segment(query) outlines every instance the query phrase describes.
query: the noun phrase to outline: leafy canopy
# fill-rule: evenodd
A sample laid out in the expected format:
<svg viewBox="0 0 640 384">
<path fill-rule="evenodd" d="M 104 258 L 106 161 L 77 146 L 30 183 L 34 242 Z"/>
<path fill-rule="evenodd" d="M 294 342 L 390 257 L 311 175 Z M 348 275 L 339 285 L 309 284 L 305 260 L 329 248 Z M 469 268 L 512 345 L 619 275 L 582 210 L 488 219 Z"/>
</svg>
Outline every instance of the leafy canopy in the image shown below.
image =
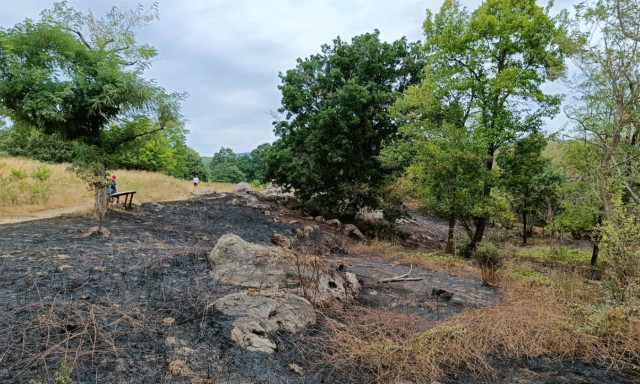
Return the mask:
<svg viewBox="0 0 640 384">
<path fill-rule="evenodd" d="M 383 144 L 395 136 L 398 128 L 387 111 L 398 93 L 419 79 L 421 65 L 416 45 L 408 44 L 404 39 L 390 43 L 379 41 L 379 31 L 354 37 L 350 44 L 338 38 L 330 45 L 324 45 L 320 53 L 297 61 L 296 67 L 280 74 L 281 81 L 282 105 L 279 112 L 284 114 L 284 119 L 275 122 L 275 133 L 278 139 L 265 153 L 266 178 L 279 184 L 295 188 L 296 194 L 309 204 L 330 215 L 353 217 L 361 206 L 377 207 L 380 203 L 381 189 L 385 174 L 378 157 Z"/>
</svg>

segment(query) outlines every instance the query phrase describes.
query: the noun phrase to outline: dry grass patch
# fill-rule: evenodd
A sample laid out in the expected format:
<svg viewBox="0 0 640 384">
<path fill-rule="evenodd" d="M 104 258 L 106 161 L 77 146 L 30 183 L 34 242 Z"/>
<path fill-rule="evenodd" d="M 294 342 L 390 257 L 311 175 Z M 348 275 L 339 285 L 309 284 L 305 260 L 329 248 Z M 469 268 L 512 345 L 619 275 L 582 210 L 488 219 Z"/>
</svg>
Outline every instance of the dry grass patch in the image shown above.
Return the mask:
<svg viewBox="0 0 640 384">
<path fill-rule="evenodd" d="M 0 196 L 0 216 L 10 216 L 19 214 L 81 206 L 90 207 L 94 201 L 93 192 L 88 189 L 87 185 L 73 173 L 66 170 L 69 164 L 48 164 L 24 158 L 12 157 L 0 157 L 0 182 L 4 188 Z M 193 190 L 193 183 L 189 180 L 183 180 L 158 173 L 142 171 L 119 170 L 113 172 L 117 177 L 118 191 L 136 190 L 135 201 L 146 202 L 153 201 L 176 200 L 188 198 Z M 233 184 L 217 183 L 200 183 L 199 190 L 209 189 L 214 192 L 232 192 Z M 47 167 L 51 172 L 50 177 L 43 181 L 32 176 L 39 167 Z"/>
<path fill-rule="evenodd" d="M 385 383 L 407 380 L 418 382 L 437 379 L 454 374 L 462 368 L 472 376 L 490 381 L 495 379 L 491 361 L 492 357 L 509 358 L 547 357 L 552 359 L 571 360 L 579 359 L 608 365 L 638 368 L 640 357 L 640 320 L 636 309 L 607 307 L 595 303 L 592 295 L 590 302 L 583 302 L 579 296 L 567 296 L 563 286 L 531 289 L 517 285 L 505 284 L 502 302 L 490 308 L 469 310 L 440 323 L 430 325 L 410 315 L 393 314 L 377 309 L 355 308 L 339 315 L 342 327 L 330 326 L 328 332 L 314 341 L 321 346 L 320 360 L 339 375 L 366 378 L 372 382 Z M 594 291 L 585 286 L 587 292 Z"/>
</svg>

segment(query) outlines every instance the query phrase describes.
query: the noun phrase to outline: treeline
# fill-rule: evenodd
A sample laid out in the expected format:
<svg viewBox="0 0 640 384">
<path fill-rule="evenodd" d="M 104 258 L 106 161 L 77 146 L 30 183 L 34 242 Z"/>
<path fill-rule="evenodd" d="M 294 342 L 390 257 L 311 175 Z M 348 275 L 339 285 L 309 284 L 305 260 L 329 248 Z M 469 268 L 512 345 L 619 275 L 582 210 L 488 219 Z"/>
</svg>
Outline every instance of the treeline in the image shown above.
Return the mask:
<svg viewBox="0 0 640 384">
<path fill-rule="evenodd" d="M 150 134 L 120 146 L 109 152 L 109 156 L 114 159 L 109 163 L 112 168 L 150 171 L 157 172 L 184 179 L 190 179 L 199 174 L 204 181 L 208 181 L 208 171 L 199 154 L 185 144 L 187 131 L 183 126 L 172 126 L 161 131 Z M 58 134 L 46 134 L 30 126 L 15 124 L 9 127 L 0 128 L 0 151 L 12 156 L 20 156 L 51 163 L 73 163 L 83 148 L 82 143 L 74 140 L 67 140 Z M 105 133 L 115 134 L 119 131 L 119 127 L 113 126 Z M 144 122 L 138 121 L 129 124 L 138 124 L 143 127 L 134 127 L 134 131 L 144 129 Z"/>
<path fill-rule="evenodd" d="M 469 237 L 461 250 L 469 253 L 483 240 L 488 224 L 522 225 L 522 240 L 525 244 L 534 224 L 558 232 L 570 232 L 577 238 L 588 238 L 593 244 L 592 265 L 597 266 L 601 250 L 610 262 L 611 281 L 620 297 L 628 297 L 640 276 L 640 64 L 640 34 L 636 33 L 638 2 L 613 0 L 578 4 L 571 16 L 566 10 L 553 17 L 533 0 L 487 0 L 471 12 L 456 1 L 446 0 L 437 14 L 429 11 L 423 26 L 425 43 L 410 43 L 403 39 L 390 43 L 380 41 L 378 31 L 354 37 L 350 42 L 339 39 L 323 46 L 320 53 L 298 61 L 295 67 L 280 74 L 282 98 L 279 119 L 274 122 L 277 139 L 262 155 L 265 178 L 294 189 L 297 196 L 315 213 L 352 221 L 361 208 L 382 209 L 391 222 L 402 213 L 402 201 L 413 196 L 424 210 L 449 219 L 448 252 L 453 252 L 456 227 L 460 224 Z M 563 98 L 569 102 L 565 112 L 572 122 L 562 139 L 545 135 L 545 121 L 558 115 Z M 564 78 L 570 84 L 571 94 L 557 95 L 545 91 L 544 83 Z M 577 72 L 569 79 L 565 78 L 569 59 L 576 64 Z M 550 138 L 555 143 L 547 150 Z"/>
</svg>

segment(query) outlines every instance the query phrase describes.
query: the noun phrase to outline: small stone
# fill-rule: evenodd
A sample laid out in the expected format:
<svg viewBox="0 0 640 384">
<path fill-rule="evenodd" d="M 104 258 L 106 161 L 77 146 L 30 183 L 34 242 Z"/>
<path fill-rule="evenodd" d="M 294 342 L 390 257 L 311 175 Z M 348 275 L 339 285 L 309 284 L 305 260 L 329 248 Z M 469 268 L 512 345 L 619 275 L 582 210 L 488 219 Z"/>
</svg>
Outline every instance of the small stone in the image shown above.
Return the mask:
<svg viewBox="0 0 640 384">
<path fill-rule="evenodd" d="M 70 265 L 61 265 L 58 267 L 58 271 L 61 272 L 63 272 L 67 270 L 72 269 L 72 266 Z"/>
<path fill-rule="evenodd" d="M 184 377 L 192 375 L 193 373 L 189 368 L 185 360 L 175 360 L 169 363 L 169 370 L 172 374 L 177 376 Z"/>
<path fill-rule="evenodd" d="M 372 290 L 369 291 L 369 295 L 374 296 L 375 296 L 379 293 L 377 291 L 372 289 Z"/>
<path fill-rule="evenodd" d="M 332 219 L 326 222 L 329 224 L 334 225 L 336 226 L 339 227 L 341 226 L 341 223 L 339 219 Z"/>
<path fill-rule="evenodd" d="M 292 364 L 289 364 L 290 369 L 294 372 L 302 375 L 304 371 L 303 370 L 300 366 L 294 363 L 290 363 Z"/>
<path fill-rule="evenodd" d="M 281 247 L 288 248 L 292 247 L 291 246 L 290 240 L 286 237 L 280 234 L 275 233 L 273 237 L 272 242 L 277 245 Z"/>
<path fill-rule="evenodd" d="M 325 222 L 325 219 L 321 216 L 316 216 L 314 219 L 315 221 L 320 222 Z"/>
<path fill-rule="evenodd" d="M 170 326 L 170 325 L 174 324 L 175 320 L 175 319 L 171 317 L 167 317 L 163 319 L 163 321 L 165 324 Z"/>
</svg>

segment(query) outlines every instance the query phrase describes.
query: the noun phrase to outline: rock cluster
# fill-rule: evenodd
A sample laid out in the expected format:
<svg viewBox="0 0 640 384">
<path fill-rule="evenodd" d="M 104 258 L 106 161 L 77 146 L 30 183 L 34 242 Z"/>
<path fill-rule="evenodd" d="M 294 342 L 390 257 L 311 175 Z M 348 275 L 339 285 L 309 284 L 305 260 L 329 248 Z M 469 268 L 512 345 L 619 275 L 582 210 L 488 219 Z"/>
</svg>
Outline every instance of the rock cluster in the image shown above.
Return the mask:
<svg viewBox="0 0 640 384">
<path fill-rule="evenodd" d="M 215 277 L 222 282 L 240 286 L 249 287 L 249 291 L 227 295 L 219 299 L 212 305 L 224 314 L 240 317 L 234 321 L 231 337 L 236 344 L 249 350 L 272 353 L 277 350 L 276 344 L 268 338 L 268 333 L 280 330 L 296 332 L 315 322 L 315 312 L 312 304 L 319 306 L 331 305 L 354 298 L 358 293 L 360 286 L 355 275 L 348 272 L 337 272 L 316 258 L 304 258 L 281 246 L 266 246 L 247 242 L 235 234 L 226 234 L 219 239 L 209 256 L 209 260 Z M 286 246 L 286 242 L 279 236 L 279 243 Z"/>
<path fill-rule="evenodd" d="M 316 318 L 314 309 L 310 302 L 299 296 L 278 291 L 262 291 L 255 293 L 250 291 L 231 294 L 214 301 L 213 306 L 222 313 L 232 316 L 239 316 L 232 325 L 231 338 L 236 344 L 248 350 L 272 354 L 277 350 L 277 345 L 268 338 L 268 333 L 283 330 L 290 332 L 299 332 L 307 326 L 316 322 Z"/>
</svg>

